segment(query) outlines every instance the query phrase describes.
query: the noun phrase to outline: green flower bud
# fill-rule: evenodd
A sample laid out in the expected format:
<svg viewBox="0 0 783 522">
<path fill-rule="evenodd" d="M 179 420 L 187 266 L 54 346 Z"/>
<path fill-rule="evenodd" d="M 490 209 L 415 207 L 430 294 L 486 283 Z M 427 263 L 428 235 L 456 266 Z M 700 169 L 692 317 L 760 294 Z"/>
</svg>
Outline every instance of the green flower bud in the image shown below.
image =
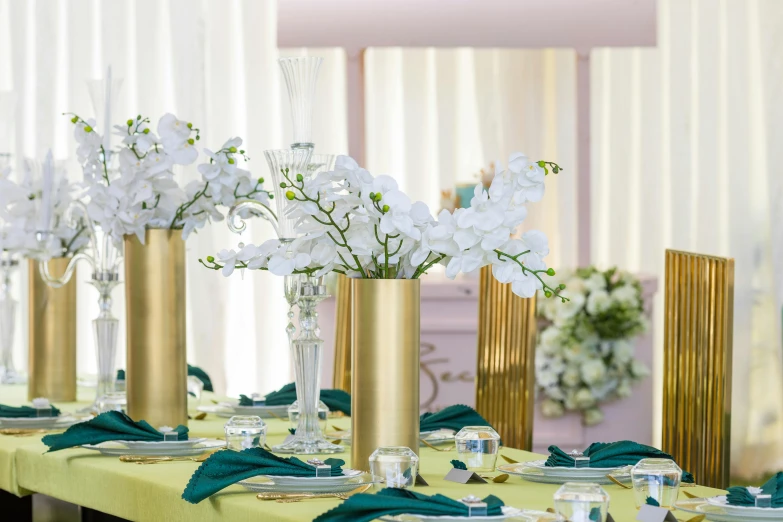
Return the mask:
<svg viewBox="0 0 783 522">
<path fill-rule="evenodd" d="M 382 211 L 385 213 L 389 211 L 390 209 L 389 205 L 385 205 L 382 207 Z"/>
<path fill-rule="evenodd" d="M 297 182 L 301 182 L 303 181 L 303 177 L 302 174 L 297 174 L 296 177 Z"/>
<path fill-rule="evenodd" d="M 128 119 L 126 122 L 127 126 L 129 126 L 129 127 L 133 125 L 133 121 L 132 119 Z"/>
<path fill-rule="evenodd" d="M 287 186 L 285 182 L 281 182 L 280 185 L 281 188 L 286 188 L 286 186 Z"/>
<path fill-rule="evenodd" d="M 541 160 L 537 162 L 537 164 L 538 166 L 543 168 L 545 165 L 545 161 Z"/>
<path fill-rule="evenodd" d="M 188 129 L 192 129 L 193 125 L 193 124 L 189 122 L 188 124 L 187 122 L 187 127 Z"/>
<path fill-rule="evenodd" d="M 552 292 L 548 290 L 546 291 L 545 292 L 545 297 L 547 298 L 551 298 L 553 294 L 552 293 Z"/>
<path fill-rule="evenodd" d="M 288 200 L 294 200 L 295 196 L 295 192 L 288 190 L 285 195 Z"/>
<path fill-rule="evenodd" d="M 231 153 L 235 153 L 237 152 L 237 148 L 235 146 L 231 146 L 229 149 L 229 150 Z"/>
<path fill-rule="evenodd" d="M 235 162 L 235 160 L 233 158 L 229 158 L 228 161 L 229 164 L 234 164 Z"/>
<path fill-rule="evenodd" d="M 139 121 L 143 118 L 142 117 L 141 115 L 137 115 L 137 116 L 136 120 Z"/>
<path fill-rule="evenodd" d="M 215 259 L 214 258 L 213 256 L 207 256 L 206 258 L 207 262 L 212 263 L 213 263 Z"/>
<path fill-rule="evenodd" d="M 194 139 L 190 138 L 186 141 L 191 145 L 194 145 L 195 141 Z"/>
<path fill-rule="evenodd" d="M 245 150 L 239 150 L 240 154 L 245 154 Z"/>
<path fill-rule="evenodd" d="M 553 268 L 549 268 L 546 272 L 548 276 L 554 276 L 556 273 L 554 269 Z"/>
<path fill-rule="evenodd" d="M 382 197 L 382 194 L 380 193 L 375 193 L 374 197 L 374 201 L 378 202 L 381 201 Z"/>
<path fill-rule="evenodd" d="M 566 287 L 567 286 L 563 283 L 562 282 L 559 286 L 560 291 L 561 290 L 564 290 Z"/>
<path fill-rule="evenodd" d="M 75 124 L 76 123 L 77 123 L 79 118 L 76 116 L 75 116 L 71 118 L 71 122 Z"/>
<path fill-rule="evenodd" d="M 93 130 L 91 126 L 85 126 L 84 129 L 85 132 L 88 133 L 92 132 L 92 130 Z"/>
<path fill-rule="evenodd" d="M 274 199 L 274 194 L 271 193 L 268 195 L 269 199 Z"/>
<path fill-rule="evenodd" d="M 148 134 L 150 133 L 150 129 L 149 128 L 145 128 L 143 131 L 144 134 Z"/>
<path fill-rule="evenodd" d="M 374 201 L 375 199 L 375 194 L 374 192 L 370 192 L 369 197 L 371 201 Z"/>
<path fill-rule="evenodd" d="M 257 180 L 258 185 L 259 184 L 263 184 L 264 183 L 264 179 L 263 177 L 259 177 Z"/>
<path fill-rule="evenodd" d="M 200 135 L 197 134 L 195 139 L 198 141 L 199 139 L 200 141 Z"/>
</svg>

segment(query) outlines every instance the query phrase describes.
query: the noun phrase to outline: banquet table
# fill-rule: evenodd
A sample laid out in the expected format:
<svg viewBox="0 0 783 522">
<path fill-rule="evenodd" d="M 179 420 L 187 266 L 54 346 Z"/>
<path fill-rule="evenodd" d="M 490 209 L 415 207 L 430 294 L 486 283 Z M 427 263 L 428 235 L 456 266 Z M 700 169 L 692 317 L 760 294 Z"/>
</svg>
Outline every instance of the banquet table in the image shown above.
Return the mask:
<svg viewBox="0 0 783 522">
<path fill-rule="evenodd" d="M 40 436 L 18 437 L 0 435 L 0 488 L 20 496 L 36 492 L 128 520 L 139 521 L 263 521 L 274 522 L 308 521 L 339 504 L 340 500 L 322 499 L 286 504 L 258 500 L 255 494 L 239 486 L 232 486 L 194 506 L 181 499 L 181 494 L 199 463 L 180 461 L 146 465 L 120 462 L 117 457 L 103 456 L 93 451 L 77 448 L 47 453 Z M 492 493 L 509 505 L 522 508 L 543 510 L 553 505 L 552 497 L 558 486 L 526 482 L 516 476 L 503 483 L 473 484 L 464 485 L 445 481 L 443 477 L 451 467 L 450 460 L 456 458 L 455 451 L 441 452 L 422 446 L 420 473 L 430 485 L 415 488 L 420 492 L 429 495 L 440 493 L 453 498 L 461 498 L 471 494 L 482 497 Z M 635 520 L 636 514 L 632 491 L 610 484 L 604 487 L 611 497 L 610 511 L 618 522 Z M 191 436 L 222 438 L 225 419 L 210 413 L 204 420 L 191 420 L 189 425 Z M 288 435 L 289 422 L 268 418 L 267 442 L 271 445 L 279 443 Z M 535 460 L 544 456 L 503 447 L 500 453 L 518 461 Z M 0 403 L 7 404 L 16 396 L 16 403 L 23 403 L 24 394 L 0 385 Z M 700 496 L 718 495 L 718 490 L 695 486 L 687 491 Z M 329 419 L 329 425 L 345 429 L 350 427 L 350 418 Z M 350 464 L 350 450 L 337 456 Z M 205 394 L 201 401 L 209 403 L 211 394 Z"/>
</svg>

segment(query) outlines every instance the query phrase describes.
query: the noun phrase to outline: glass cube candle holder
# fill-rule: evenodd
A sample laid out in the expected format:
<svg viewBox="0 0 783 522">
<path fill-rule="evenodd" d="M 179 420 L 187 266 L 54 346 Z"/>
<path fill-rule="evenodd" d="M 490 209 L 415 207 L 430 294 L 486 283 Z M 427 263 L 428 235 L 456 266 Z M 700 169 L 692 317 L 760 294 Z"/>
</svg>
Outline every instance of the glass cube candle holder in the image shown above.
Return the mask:
<svg viewBox="0 0 783 522">
<path fill-rule="evenodd" d="M 201 380 L 194 376 L 187 376 L 187 391 L 189 406 L 194 408 L 200 405 L 200 401 L 204 388 L 204 384 Z"/>
<path fill-rule="evenodd" d="M 466 426 L 459 431 L 455 437 L 455 443 L 459 458 L 466 466 L 469 471 L 490 472 L 494 471 L 500 444 L 500 437 L 496 431 L 490 426 Z"/>
<path fill-rule="evenodd" d="M 323 402 L 319 400 L 318 409 L 318 422 L 321 429 L 321 433 L 325 433 L 327 429 L 327 420 L 330 410 Z M 298 426 L 300 409 L 299 408 L 298 401 L 294 401 L 288 408 L 288 415 L 290 423 L 292 429 L 296 430 Z"/>
<path fill-rule="evenodd" d="M 593 483 L 575 483 L 569 482 L 562 485 L 554 495 L 554 507 L 556 512 L 570 522 L 605 522 L 608 514 L 610 497 L 600 485 Z"/>
<path fill-rule="evenodd" d="M 239 451 L 255 447 L 264 447 L 266 436 L 266 425 L 260 417 L 256 416 L 232 416 L 225 425 L 224 429 L 226 438 L 227 448 Z"/>
<path fill-rule="evenodd" d="M 667 509 L 671 509 L 677 500 L 682 476 L 682 471 L 673 460 L 658 458 L 641 459 L 631 470 L 631 474 L 636 506 L 639 508 L 646 503 L 648 498 L 654 499 L 658 505 Z"/>
<path fill-rule="evenodd" d="M 369 459 L 370 473 L 382 480 L 377 485 L 379 490 L 384 487 L 406 489 L 413 489 L 418 472 L 419 458 L 409 447 L 398 446 L 394 447 L 380 447 L 373 452 Z"/>
<path fill-rule="evenodd" d="M 113 392 L 107 393 L 96 400 L 96 407 L 98 414 L 110 411 L 119 411 L 123 412 L 126 410 L 127 402 L 126 392 Z"/>
</svg>

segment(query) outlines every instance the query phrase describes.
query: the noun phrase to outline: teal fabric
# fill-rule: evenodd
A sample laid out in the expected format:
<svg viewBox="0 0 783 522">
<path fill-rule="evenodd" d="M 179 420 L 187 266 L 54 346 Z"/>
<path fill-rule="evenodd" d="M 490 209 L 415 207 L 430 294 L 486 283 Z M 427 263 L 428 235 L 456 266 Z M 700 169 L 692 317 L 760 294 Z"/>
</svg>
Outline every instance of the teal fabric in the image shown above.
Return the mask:
<svg viewBox="0 0 783 522">
<path fill-rule="evenodd" d="M 349 416 L 351 413 L 351 398 L 350 394 L 342 390 L 334 389 L 322 389 L 320 392 L 320 400 L 326 404 L 330 411 L 340 411 Z M 266 395 L 263 402 L 268 406 L 289 405 L 297 400 L 295 383 L 288 383 L 279 390 Z M 240 395 L 239 406 L 252 406 L 253 402 L 252 398 L 245 395 Z"/>
<path fill-rule="evenodd" d="M 472 408 L 464 405 L 452 405 L 434 413 L 425 413 L 420 416 L 420 432 L 434 431 L 441 429 L 450 429 L 456 432 L 467 426 L 492 426 L 485 419 Z"/>
<path fill-rule="evenodd" d="M 242 480 L 260 475 L 270 475 L 312 477 L 317 476 L 315 467 L 294 457 L 286 458 L 279 457 L 261 448 L 250 448 L 240 452 L 229 450 L 218 451 L 205 460 L 193 474 L 182 495 L 183 499 L 194 504 L 198 503 L 225 488 Z M 343 473 L 342 467 L 345 461 L 338 459 L 327 459 L 323 462 L 331 467 L 331 476 L 337 476 Z"/>
<path fill-rule="evenodd" d="M 4 405 L 0 405 L 0 418 L 27 418 L 38 417 L 38 411 L 36 408 L 25 406 L 16 407 Z M 61 412 L 58 408 L 51 406 L 50 409 L 50 416 L 59 416 Z"/>
<path fill-rule="evenodd" d="M 767 494 L 771 495 L 771 507 L 775 508 L 779 508 L 783 507 L 783 472 L 778 472 L 769 480 L 761 486 L 762 494 Z M 728 503 L 732 505 L 743 506 L 755 506 L 755 497 L 750 493 L 746 487 L 733 486 L 728 488 L 727 499 Z"/>
<path fill-rule="evenodd" d="M 79 446 L 86 444 L 98 444 L 102 442 L 117 440 L 142 441 L 164 441 L 164 435 L 144 421 L 135 422 L 123 412 L 111 411 L 99 415 L 91 420 L 71 426 L 62 434 L 47 435 L 42 438 L 42 442 L 49 447 L 49 451 L 56 451 L 67 448 Z M 188 428 L 180 425 L 174 430 L 178 435 L 178 440 L 188 440 Z"/>
<path fill-rule="evenodd" d="M 584 456 L 590 457 L 589 467 L 607 468 L 634 465 L 644 458 L 663 458 L 673 460 L 672 456 L 658 449 L 631 441 L 620 441 L 609 443 L 593 443 L 583 451 Z M 555 445 L 548 447 L 550 454 L 546 462 L 547 467 L 574 467 L 574 458 Z M 688 483 L 694 483 L 693 475 L 686 471 L 682 472 L 682 481 Z"/>
<path fill-rule="evenodd" d="M 215 392 L 212 384 L 211 379 L 207 373 L 199 367 L 194 366 L 187 364 L 188 371 L 187 376 L 194 376 L 201 380 L 204 385 L 204 391 Z M 124 369 L 117 369 L 116 380 L 123 381 L 126 379 L 126 373 Z"/>
<path fill-rule="evenodd" d="M 404 514 L 431 516 L 468 516 L 468 507 L 460 501 L 452 499 L 440 494 L 428 496 L 409 490 L 386 488 L 375 494 L 368 494 L 364 493 L 352 495 L 339 506 L 315 518 L 313 522 L 369 522 L 386 515 L 394 516 Z M 481 500 L 487 504 L 487 516 L 498 516 L 502 514 L 501 508 L 505 505 L 499 498 L 490 495 Z"/>
</svg>

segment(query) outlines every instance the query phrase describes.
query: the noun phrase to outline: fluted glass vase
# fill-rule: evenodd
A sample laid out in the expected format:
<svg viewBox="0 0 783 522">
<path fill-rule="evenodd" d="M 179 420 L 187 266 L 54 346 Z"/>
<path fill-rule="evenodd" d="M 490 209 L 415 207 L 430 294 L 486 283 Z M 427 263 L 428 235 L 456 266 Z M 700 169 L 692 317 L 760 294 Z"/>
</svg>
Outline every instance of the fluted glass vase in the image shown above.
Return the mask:
<svg viewBox="0 0 783 522">
<path fill-rule="evenodd" d="M 307 165 L 307 172 L 306 177 L 312 178 L 317 174 L 321 172 L 332 171 L 334 168 L 336 156 L 329 154 L 312 154 Z"/>
<path fill-rule="evenodd" d="M 103 398 L 115 392 L 116 371 L 115 366 L 116 352 L 119 321 L 111 312 L 112 304 L 111 292 L 120 283 L 116 273 L 96 273 L 90 282 L 99 292 L 99 316 L 93 320 L 93 329 L 96 349 L 98 369 L 98 377 L 95 401 L 89 410 L 97 413 L 101 413 L 100 405 Z"/>
<path fill-rule="evenodd" d="M 294 57 L 278 59 L 286 85 L 290 100 L 293 129 L 293 139 L 292 148 L 313 148 L 312 131 L 312 109 L 316 83 L 319 71 L 323 58 L 317 57 Z"/>
<path fill-rule="evenodd" d="M 0 378 L 0 383 L 7 384 L 21 383 L 25 380 L 16 372 L 13 361 L 13 344 L 15 329 L 15 317 L 18 304 L 11 294 L 11 276 L 18 266 L 18 261 L 9 257 L 0 259 L 0 348 L 2 356 L 2 374 Z"/>
<path fill-rule="evenodd" d="M 273 451 L 280 453 L 310 454 L 325 453 L 336 453 L 344 451 L 343 447 L 331 443 L 323 437 L 319 420 L 320 386 L 320 373 L 323 350 L 323 340 L 318 337 L 317 312 L 317 304 L 328 297 L 322 278 L 303 277 L 300 287 L 299 305 L 300 311 L 299 317 L 300 327 L 299 335 L 291 344 L 295 373 L 295 379 L 299 414 L 296 432 L 288 442 L 274 447 Z"/>
<path fill-rule="evenodd" d="M 306 175 L 311 155 L 311 149 L 304 148 L 302 149 L 285 149 L 264 151 L 272 179 L 274 192 L 276 229 L 278 238 L 282 241 L 295 239 L 296 235 L 294 228 L 296 220 L 288 217 L 286 210 L 288 200 L 284 197 L 287 190 L 281 187 L 281 183 L 288 185 L 296 181 L 297 174 Z"/>
</svg>

